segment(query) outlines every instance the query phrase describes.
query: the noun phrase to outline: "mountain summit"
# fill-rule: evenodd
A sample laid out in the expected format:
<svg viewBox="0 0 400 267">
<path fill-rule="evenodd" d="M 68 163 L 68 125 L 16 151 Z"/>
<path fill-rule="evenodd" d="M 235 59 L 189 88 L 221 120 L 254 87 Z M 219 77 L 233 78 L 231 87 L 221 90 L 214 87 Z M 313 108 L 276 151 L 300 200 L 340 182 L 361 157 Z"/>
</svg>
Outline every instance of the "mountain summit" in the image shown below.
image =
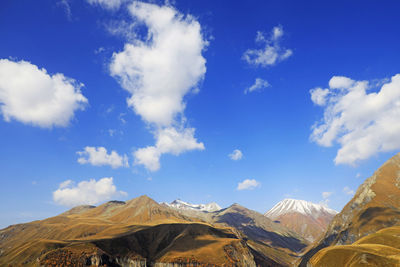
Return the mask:
<svg viewBox="0 0 400 267">
<path fill-rule="evenodd" d="M 322 205 L 303 200 L 291 199 L 284 199 L 278 203 L 270 210 L 264 214 L 266 216 L 270 218 L 275 218 L 288 213 L 295 212 L 314 217 L 315 218 L 320 216 L 324 214 L 331 214 L 335 215 L 339 212 L 328 208 Z"/>
<path fill-rule="evenodd" d="M 192 204 L 178 199 L 176 200 L 175 200 L 170 203 L 169 203 L 164 202 L 160 203 L 170 207 L 182 210 L 190 210 L 206 212 L 212 212 L 217 211 L 222 209 L 217 203 L 213 202 L 206 204 Z"/>
<path fill-rule="evenodd" d="M 321 234 L 325 232 L 329 223 L 337 213 L 337 212 L 324 206 L 303 200 L 289 199 L 284 199 L 278 203 L 270 210 L 263 215 L 287 227 L 309 241 L 312 242 L 318 238 Z"/>
</svg>

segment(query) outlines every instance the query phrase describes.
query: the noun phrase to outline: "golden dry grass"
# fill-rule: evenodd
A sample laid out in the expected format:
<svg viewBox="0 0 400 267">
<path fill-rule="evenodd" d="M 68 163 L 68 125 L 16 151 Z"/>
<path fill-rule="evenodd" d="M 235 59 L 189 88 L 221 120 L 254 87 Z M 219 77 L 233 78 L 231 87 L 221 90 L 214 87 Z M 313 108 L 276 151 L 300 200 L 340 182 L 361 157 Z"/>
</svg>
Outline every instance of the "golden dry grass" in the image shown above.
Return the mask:
<svg viewBox="0 0 400 267">
<path fill-rule="evenodd" d="M 376 233 L 367 236 L 350 245 L 332 246 L 321 250 L 311 258 L 309 263 L 314 267 L 323 266 L 329 267 L 333 266 L 400 266 L 400 227 L 396 226 L 380 230 Z"/>
</svg>

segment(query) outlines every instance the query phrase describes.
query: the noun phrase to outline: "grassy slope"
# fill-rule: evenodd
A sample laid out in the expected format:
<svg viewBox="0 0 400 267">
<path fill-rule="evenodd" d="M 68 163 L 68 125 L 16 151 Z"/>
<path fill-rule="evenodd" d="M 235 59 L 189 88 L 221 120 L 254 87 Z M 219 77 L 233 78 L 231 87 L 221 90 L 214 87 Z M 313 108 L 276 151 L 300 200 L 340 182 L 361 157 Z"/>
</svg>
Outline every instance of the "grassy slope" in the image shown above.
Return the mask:
<svg viewBox="0 0 400 267">
<path fill-rule="evenodd" d="M 400 266 L 400 226 L 396 226 L 383 229 L 375 233 L 362 238 L 354 243 L 355 244 L 328 247 L 319 251 L 309 262 L 313 266 L 327 266 L 325 267 L 334 266 Z"/>
</svg>

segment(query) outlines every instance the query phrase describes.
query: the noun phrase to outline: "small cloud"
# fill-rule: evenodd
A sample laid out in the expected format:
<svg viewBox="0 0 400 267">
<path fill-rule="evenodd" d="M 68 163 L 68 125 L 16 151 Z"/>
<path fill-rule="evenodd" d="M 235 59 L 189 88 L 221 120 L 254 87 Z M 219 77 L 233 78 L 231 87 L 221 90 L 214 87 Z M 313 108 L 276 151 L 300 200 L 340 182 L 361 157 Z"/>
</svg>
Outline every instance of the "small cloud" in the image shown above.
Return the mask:
<svg viewBox="0 0 400 267">
<path fill-rule="evenodd" d="M 249 86 L 251 87 L 245 89 L 244 92 L 245 94 L 258 91 L 262 91 L 265 88 L 269 87 L 270 85 L 267 81 L 260 78 L 256 78 L 256 79 L 253 85 Z"/>
<path fill-rule="evenodd" d="M 109 133 L 110 137 L 113 137 L 115 135 L 116 131 L 115 129 L 108 129 L 108 135 Z"/>
<path fill-rule="evenodd" d="M 96 5 L 100 6 L 105 9 L 113 10 L 117 10 L 126 0 L 87 0 L 88 3 L 92 5 Z"/>
<path fill-rule="evenodd" d="M 356 178 L 360 178 L 361 177 L 361 173 L 357 173 L 356 176 Z"/>
<path fill-rule="evenodd" d="M 293 54 L 292 50 L 281 47 L 279 43 L 284 34 L 282 26 L 277 26 L 272 29 L 272 31 L 269 37 L 264 35 L 262 32 L 257 32 L 256 43 L 262 44 L 265 46 L 260 49 L 249 49 L 244 53 L 242 57 L 247 63 L 252 65 L 265 67 L 274 65 L 279 62 L 285 60 Z"/>
<path fill-rule="evenodd" d="M 245 179 L 245 180 L 239 183 L 237 187 L 237 190 L 241 191 L 242 190 L 252 190 L 256 188 L 261 186 L 261 184 L 257 181 L 254 179 Z"/>
<path fill-rule="evenodd" d="M 77 161 L 81 164 L 90 164 L 96 166 L 108 165 L 114 168 L 125 167 L 129 167 L 128 159 L 126 155 L 119 155 L 116 151 L 112 151 L 108 155 L 106 148 L 102 147 L 88 147 L 88 146 L 84 148 L 84 151 L 79 151 L 76 153 L 80 156 Z"/>
<path fill-rule="evenodd" d="M 67 180 L 63 182 L 59 185 L 59 189 L 63 189 L 67 187 L 72 184 L 73 184 L 73 181 L 71 180 Z"/>
<path fill-rule="evenodd" d="M 353 194 L 355 193 L 353 189 L 352 191 L 348 186 L 346 186 L 343 188 L 343 192 L 348 195 L 355 195 Z"/>
<path fill-rule="evenodd" d="M 231 159 L 236 161 L 242 159 L 243 155 L 243 154 L 239 149 L 235 149 L 233 152 L 228 155 Z"/>
<path fill-rule="evenodd" d="M 127 196 L 127 193 L 122 191 L 117 191 L 116 187 L 113 183 L 113 178 L 112 177 L 108 178 L 103 178 L 97 181 L 95 179 L 91 179 L 88 181 L 83 181 L 79 183 L 75 187 L 75 183 L 71 180 L 68 180 L 61 183 L 56 191 L 53 192 L 53 198 L 54 202 L 60 205 L 67 206 L 74 206 L 87 204 L 88 205 L 94 205 L 100 202 L 104 201 L 109 200 L 114 197 Z"/>
<path fill-rule="evenodd" d="M 327 96 L 329 95 L 329 91 L 328 89 L 317 88 L 310 90 L 311 98 L 311 99 L 313 102 L 315 104 L 319 106 L 323 106 L 326 104 Z"/>
<path fill-rule="evenodd" d="M 37 181 L 32 181 L 32 185 L 37 185 Z"/>
<path fill-rule="evenodd" d="M 115 108 L 115 107 L 116 106 L 112 105 L 106 109 L 106 112 L 107 114 L 112 112 Z"/>
<path fill-rule="evenodd" d="M 148 181 L 152 181 L 153 180 L 152 177 L 147 177 L 146 180 Z"/>
<path fill-rule="evenodd" d="M 125 121 L 124 116 L 127 114 L 125 113 L 120 113 L 118 117 L 118 118 L 121 122 L 122 124 L 126 124 L 126 119 Z"/>
</svg>

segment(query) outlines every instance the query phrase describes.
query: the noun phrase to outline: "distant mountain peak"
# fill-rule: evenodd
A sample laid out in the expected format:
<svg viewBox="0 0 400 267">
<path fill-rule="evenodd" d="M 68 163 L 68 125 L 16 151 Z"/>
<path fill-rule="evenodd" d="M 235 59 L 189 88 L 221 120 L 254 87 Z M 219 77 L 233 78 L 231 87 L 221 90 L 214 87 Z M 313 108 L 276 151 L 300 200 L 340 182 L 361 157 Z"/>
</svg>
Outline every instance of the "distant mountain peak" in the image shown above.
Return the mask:
<svg viewBox="0 0 400 267">
<path fill-rule="evenodd" d="M 304 215 L 315 217 L 321 214 L 330 214 L 334 215 L 338 213 L 338 212 L 332 209 L 326 207 L 322 205 L 303 200 L 300 200 L 288 198 L 283 200 L 278 203 L 271 209 L 267 212 L 264 215 L 270 218 L 276 218 L 281 215 L 294 212 L 300 213 Z"/>
<path fill-rule="evenodd" d="M 176 209 L 187 210 L 192 210 L 206 212 L 212 212 L 217 211 L 222 209 L 217 203 L 213 202 L 206 204 L 193 204 L 183 201 L 179 199 L 177 199 L 169 203 L 165 202 L 159 203 Z"/>
</svg>

